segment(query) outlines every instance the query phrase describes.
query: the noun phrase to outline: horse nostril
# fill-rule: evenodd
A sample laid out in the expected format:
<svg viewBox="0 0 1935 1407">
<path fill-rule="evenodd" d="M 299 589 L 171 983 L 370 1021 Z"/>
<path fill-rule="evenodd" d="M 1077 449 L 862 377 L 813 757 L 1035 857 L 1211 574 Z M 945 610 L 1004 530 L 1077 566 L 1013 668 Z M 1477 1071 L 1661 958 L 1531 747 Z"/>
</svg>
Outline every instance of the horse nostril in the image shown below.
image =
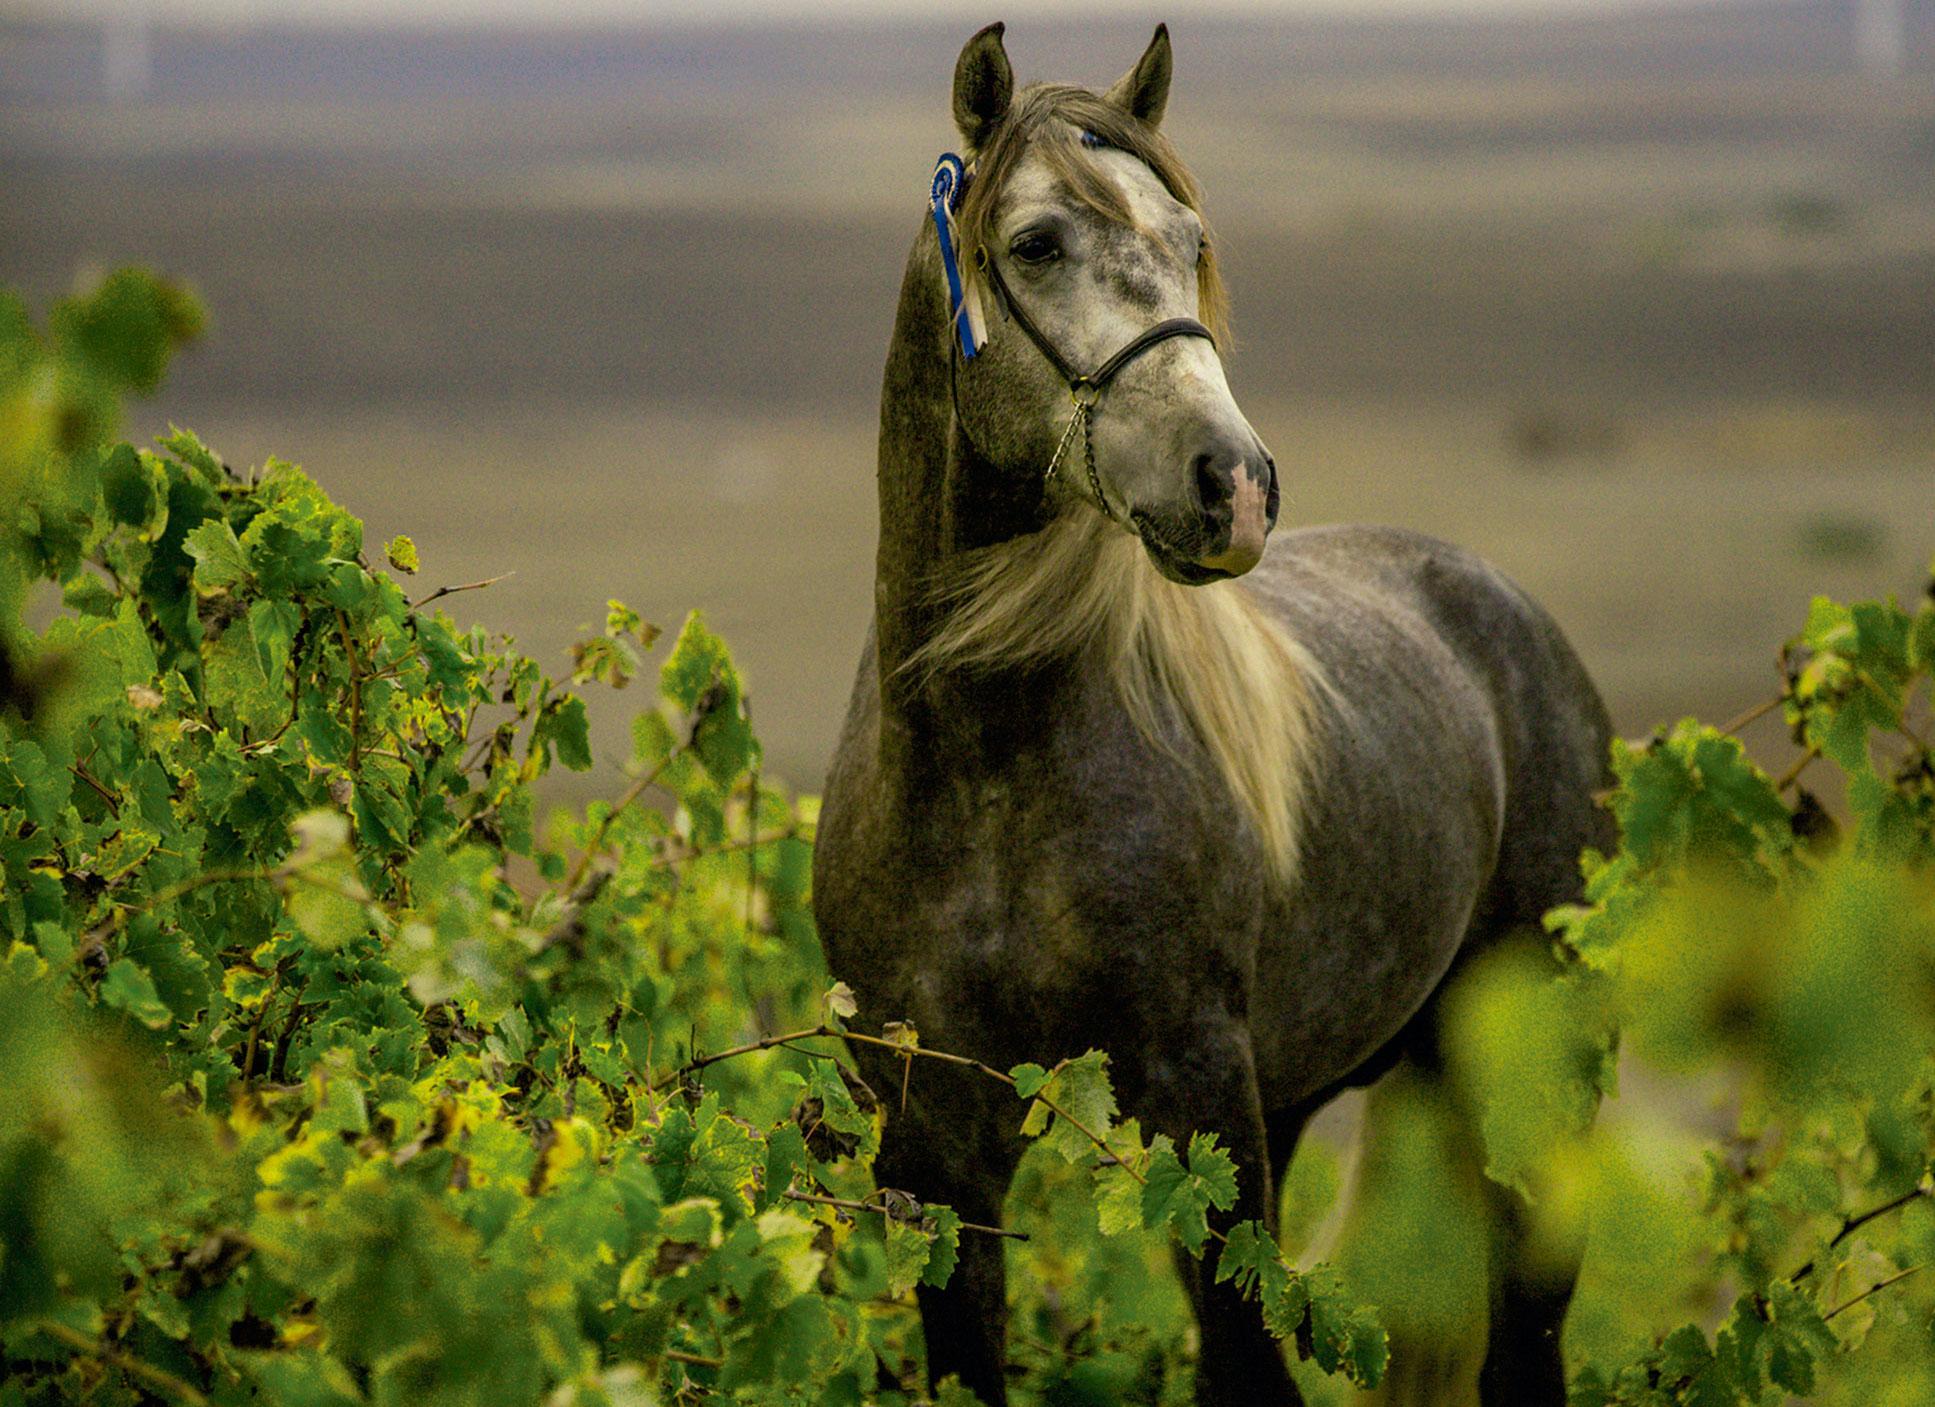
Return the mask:
<svg viewBox="0 0 1935 1407">
<path fill-rule="evenodd" d="M 1194 475 L 1197 498 L 1206 524 L 1214 531 L 1224 520 L 1233 485 L 1224 474 L 1219 473 L 1217 457 L 1204 452 L 1194 459 Z"/>
<path fill-rule="evenodd" d="M 1276 465 L 1273 457 L 1265 453 L 1263 458 L 1268 471 L 1268 483 L 1265 506 L 1268 523 L 1274 524 L 1278 516 L 1280 504 L 1280 492 Z"/>
</svg>

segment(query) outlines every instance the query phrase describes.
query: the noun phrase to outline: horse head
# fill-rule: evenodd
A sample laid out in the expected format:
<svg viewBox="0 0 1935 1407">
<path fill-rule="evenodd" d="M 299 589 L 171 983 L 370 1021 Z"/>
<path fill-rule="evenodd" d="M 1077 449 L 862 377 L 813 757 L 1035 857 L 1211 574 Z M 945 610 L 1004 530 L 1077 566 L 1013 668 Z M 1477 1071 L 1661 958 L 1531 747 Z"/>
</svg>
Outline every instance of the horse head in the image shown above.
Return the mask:
<svg viewBox="0 0 1935 1407">
<path fill-rule="evenodd" d="M 1223 291 L 1197 187 L 1160 129 L 1170 85 L 1172 51 L 1161 27 L 1138 63 L 1104 94 L 1062 85 L 1015 87 L 998 24 L 971 38 L 957 62 L 952 110 L 966 146 L 970 173 L 957 214 L 964 294 L 954 311 L 987 333 L 954 368 L 955 415 L 980 455 L 1006 474 L 1046 473 L 1045 489 L 1054 512 L 1099 510 L 1138 538 L 1161 575 L 1190 586 L 1244 574 L 1260 560 L 1280 503 L 1274 461 L 1233 398 L 1216 344 L 1223 338 Z"/>
</svg>

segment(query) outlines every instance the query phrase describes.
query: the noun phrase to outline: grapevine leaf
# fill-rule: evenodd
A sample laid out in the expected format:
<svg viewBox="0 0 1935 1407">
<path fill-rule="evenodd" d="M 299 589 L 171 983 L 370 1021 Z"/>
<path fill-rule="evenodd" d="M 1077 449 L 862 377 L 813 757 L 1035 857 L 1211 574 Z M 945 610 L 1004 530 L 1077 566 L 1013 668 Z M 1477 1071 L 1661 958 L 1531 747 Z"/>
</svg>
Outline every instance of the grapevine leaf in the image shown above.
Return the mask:
<svg viewBox="0 0 1935 1407">
<path fill-rule="evenodd" d="M 1018 1097 L 1031 1100 L 1049 1080 L 1048 1071 L 1038 1064 L 1025 1062 L 1012 1068 L 1008 1073 L 1015 1083 L 1015 1091 Z"/>
<path fill-rule="evenodd" d="M 914 1224 L 890 1216 L 886 1221 L 886 1269 L 889 1294 L 896 1297 L 906 1293 L 922 1280 L 928 1264 L 935 1237 Z"/>
<path fill-rule="evenodd" d="M 1044 1141 L 1070 1163 L 1087 1161 L 1098 1154 L 1093 1138 L 1107 1139 L 1118 1107 L 1107 1072 L 1107 1054 L 1092 1049 L 1075 1059 L 1061 1063 L 1041 1088 L 1022 1125 L 1023 1134 L 1033 1137 L 1046 1134 Z"/>
<path fill-rule="evenodd" d="M 136 1020 L 152 1028 L 161 1029 L 172 1023 L 172 1014 L 160 997 L 152 978 L 146 970 L 128 958 L 122 956 L 110 963 L 101 981 L 100 996 L 105 1003 L 126 1012 Z"/>
<path fill-rule="evenodd" d="M 1352 1302 L 1335 1270 L 1320 1264 L 1302 1277 L 1309 1299 L 1310 1335 L 1313 1357 L 1326 1372 L 1341 1372 L 1362 1387 L 1374 1387 L 1381 1379 L 1389 1357 L 1388 1339 L 1374 1312 Z"/>
<path fill-rule="evenodd" d="M 958 1260 L 961 1219 L 955 1211 L 948 1207 L 929 1204 L 925 1210 L 931 1224 L 933 1239 L 929 1249 L 927 1262 L 921 1274 L 921 1282 L 933 1287 L 944 1287 L 953 1273 Z"/>
<path fill-rule="evenodd" d="M 843 1020 L 851 1018 L 857 1013 L 858 1005 L 854 991 L 843 981 L 836 981 L 826 992 L 823 997 L 823 1003 L 826 1011 L 834 1018 Z"/>
<path fill-rule="evenodd" d="M 250 576 L 249 562 L 234 531 L 223 519 L 209 519 L 188 533 L 183 543 L 185 551 L 195 559 L 194 580 L 197 587 L 206 592 L 239 585 Z"/>
</svg>

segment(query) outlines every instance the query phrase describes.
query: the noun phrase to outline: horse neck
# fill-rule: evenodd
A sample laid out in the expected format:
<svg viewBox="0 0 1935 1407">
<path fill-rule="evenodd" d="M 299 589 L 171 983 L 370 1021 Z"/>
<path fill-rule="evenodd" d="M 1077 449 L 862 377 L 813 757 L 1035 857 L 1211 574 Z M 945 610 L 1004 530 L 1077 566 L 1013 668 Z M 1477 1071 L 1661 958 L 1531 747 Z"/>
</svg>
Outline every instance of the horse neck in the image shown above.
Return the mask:
<svg viewBox="0 0 1935 1407">
<path fill-rule="evenodd" d="M 876 587 L 876 643 L 885 749 L 928 770 L 941 761 L 994 767 L 1013 757 L 1016 730 L 1039 730 L 1080 714 L 1073 696 L 1094 686 L 1072 662 L 1011 669 L 933 672 L 904 668 L 940 625 L 947 607 L 935 600 L 934 582 L 960 554 L 1041 526 L 1038 487 L 1021 496 L 982 460 L 955 417 L 951 330 L 931 226 L 916 243 L 905 274 L 883 385 L 878 458 L 879 538 Z"/>
</svg>

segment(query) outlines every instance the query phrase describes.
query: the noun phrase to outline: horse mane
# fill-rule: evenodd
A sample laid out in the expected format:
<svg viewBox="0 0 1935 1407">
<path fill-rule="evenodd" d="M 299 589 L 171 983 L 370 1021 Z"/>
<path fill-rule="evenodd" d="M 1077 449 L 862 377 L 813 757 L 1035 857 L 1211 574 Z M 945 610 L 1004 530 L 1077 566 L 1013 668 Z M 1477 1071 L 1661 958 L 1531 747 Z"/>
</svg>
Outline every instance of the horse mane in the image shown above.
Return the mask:
<svg viewBox="0 0 1935 1407">
<path fill-rule="evenodd" d="M 1102 146 L 1123 151 L 1144 162 L 1173 196 L 1203 219 L 1204 244 L 1198 268 L 1198 319 L 1212 331 L 1220 348 L 1230 348 L 1227 297 L 1198 184 L 1171 143 L 1162 134 L 1098 94 L 1070 85 L 1034 84 L 1017 92 L 1007 113 L 983 145 L 970 153 L 974 171 L 957 216 L 964 277 L 971 285 L 978 280 L 975 256 L 993 238 L 992 221 L 1001 193 L 1026 152 L 1040 155 L 1078 200 L 1110 221 L 1133 226 L 1133 213 L 1116 184 L 1096 162 L 1081 138 L 1086 132 Z"/>
<path fill-rule="evenodd" d="M 1106 670 L 1120 702 L 1140 735 L 1191 766 L 1206 762 L 1254 829 L 1276 880 L 1286 888 L 1295 875 L 1318 693 L 1327 693 L 1321 669 L 1304 647 L 1268 618 L 1249 592 L 1232 582 L 1188 587 L 1162 578 L 1137 540 L 1082 505 L 1057 516 L 1043 531 L 961 555 L 937 587 L 944 614 L 937 630 L 905 663 L 912 672 L 930 675 L 945 668 L 1015 668 L 1084 655 Z"/>
</svg>

